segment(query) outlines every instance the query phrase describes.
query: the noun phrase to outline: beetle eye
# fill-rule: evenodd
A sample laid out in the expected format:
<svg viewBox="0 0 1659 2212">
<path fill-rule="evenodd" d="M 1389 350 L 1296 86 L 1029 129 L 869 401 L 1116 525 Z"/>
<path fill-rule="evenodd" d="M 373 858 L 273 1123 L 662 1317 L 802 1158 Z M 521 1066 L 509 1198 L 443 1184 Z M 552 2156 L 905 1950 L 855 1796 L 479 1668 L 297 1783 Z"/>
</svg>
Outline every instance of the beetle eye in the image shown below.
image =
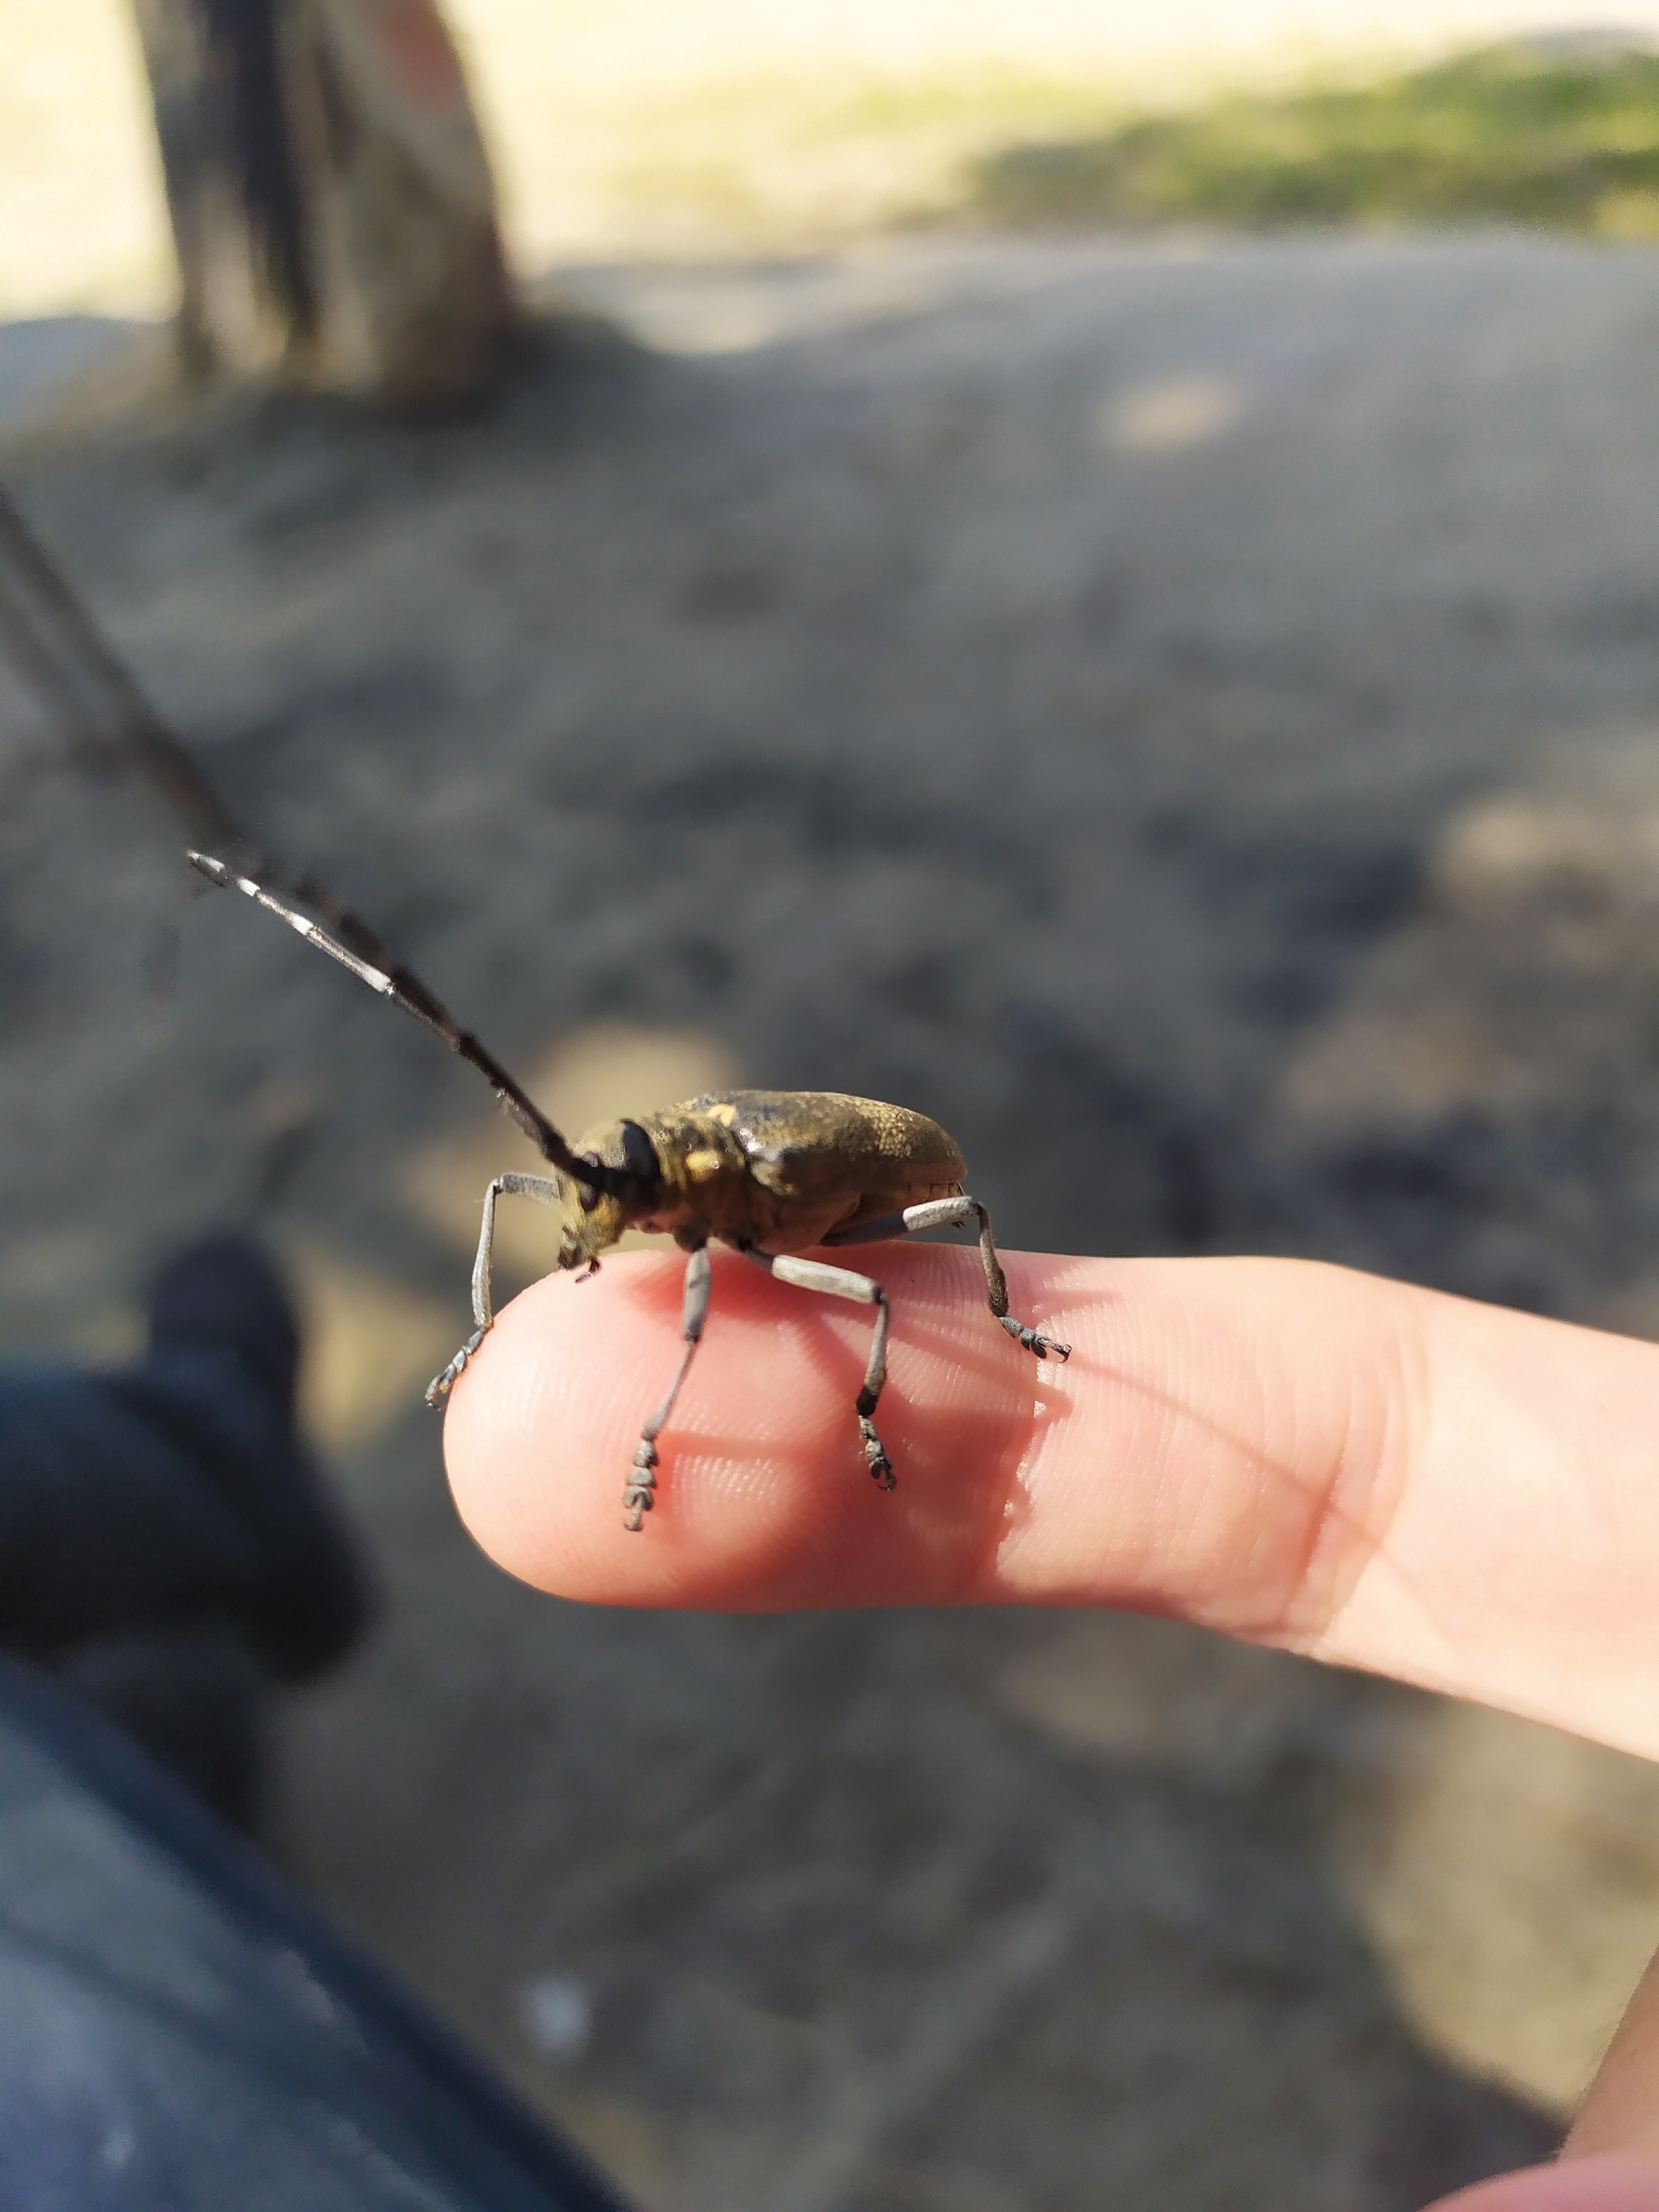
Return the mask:
<svg viewBox="0 0 1659 2212">
<path fill-rule="evenodd" d="M 631 1120 L 621 1123 L 623 1164 L 630 1175 L 642 1180 L 658 1181 L 660 1174 L 659 1164 L 653 1147 L 644 1129 Z"/>
</svg>

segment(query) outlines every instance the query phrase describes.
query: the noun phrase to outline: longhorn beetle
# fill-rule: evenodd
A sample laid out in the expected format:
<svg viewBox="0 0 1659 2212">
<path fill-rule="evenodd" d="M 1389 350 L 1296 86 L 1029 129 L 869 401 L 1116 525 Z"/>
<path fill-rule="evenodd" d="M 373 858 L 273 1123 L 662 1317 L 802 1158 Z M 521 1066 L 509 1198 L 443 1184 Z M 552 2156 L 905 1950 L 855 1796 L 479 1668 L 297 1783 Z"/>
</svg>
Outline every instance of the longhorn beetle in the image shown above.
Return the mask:
<svg viewBox="0 0 1659 2212">
<path fill-rule="evenodd" d="M 727 1243 L 780 1282 L 876 1307 L 874 1337 L 855 1412 L 865 1460 L 879 1488 L 895 1487 L 893 1466 L 873 1422 L 885 1377 L 890 1303 L 872 1277 L 800 1255 L 814 1246 L 842 1247 L 975 1223 L 990 1311 L 1010 1336 L 1038 1358 L 1067 1359 L 1071 1349 L 1013 1317 L 987 1208 L 963 1188 L 966 1164 L 956 1143 L 931 1119 L 908 1109 L 834 1093 L 751 1091 L 715 1094 L 591 1130 L 574 1148 L 499 1062 L 456 1023 L 411 971 L 391 963 L 366 926 L 330 901 L 334 936 L 258 878 L 195 850 L 190 860 L 215 885 L 237 888 L 428 1027 L 489 1080 L 500 1102 L 554 1168 L 553 1176 L 503 1171 L 487 1186 L 471 1285 L 475 1329 L 425 1393 L 434 1409 L 442 1404 L 492 1326 L 491 1267 L 495 1209 L 501 1195 L 525 1195 L 558 1208 L 563 1215 L 557 1267 L 592 1272 L 628 1228 L 670 1234 L 686 1255 L 680 1365 L 662 1401 L 644 1425 L 623 1494 L 624 1526 L 638 1533 L 655 1501 L 658 1443 L 702 1338 L 710 1299 L 710 1239 Z"/>
<path fill-rule="evenodd" d="M 498 1099 L 555 1170 L 551 1177 L 504 1172 L 488 1185 L 471 1284 L 475 1331 L 427 1390 L 428 1404 L 441 1406 L 492 1325 L 490 1274 L 495 1204 L 501 1194 L 529 1195 L 562 1211 L 558 1267 L 592 1270 L 629 1227 L 668 1232 L 687 1254 L 680 1366 L 662 1403 L 644 1425 L 623 1496 L 625 1526 L 637 1533 L 654 1503 L 659 1437 L 701 1340 L 710 1297 L 709 1240 L 725 1241 L 782 1282 L 876 1306 L 876 1328 L 856 1413 L 866 1465 L 884 1490 L 896 1480 L 872 1419 L 884 1381 L 890 1307 L 879 1284 L 860 1273 L 799 1255 L 815 1244 L 850 1245 L 976 1221 L 990 1311 L 1036 1358 L 1068 1358 L 1070 1349 L 1012 1318 L 987 1209 L 963 1189 L 963 1160 L 957 1146 L 935 1123 L 915 1111 L 836 1094 L 749 1091 L 713 1095 L 591 1132 L 574 1149 L 502 1066 L 409 969 L 396 963 L 371 929 L 312 878 L 280 872 L 259 854 L 198 763 L 166 725 L 3 490 L 0 496 L 0 628 L 25 673 L 58 709 L 74 744 L 91 759 L 134 769 L 185 827 L 192 845 L 218 844 L 237 864 L 192 849 L 190 860 L 216 886 L 238 888 L 430 1029 L 490 1081 Z"/>
</svg>

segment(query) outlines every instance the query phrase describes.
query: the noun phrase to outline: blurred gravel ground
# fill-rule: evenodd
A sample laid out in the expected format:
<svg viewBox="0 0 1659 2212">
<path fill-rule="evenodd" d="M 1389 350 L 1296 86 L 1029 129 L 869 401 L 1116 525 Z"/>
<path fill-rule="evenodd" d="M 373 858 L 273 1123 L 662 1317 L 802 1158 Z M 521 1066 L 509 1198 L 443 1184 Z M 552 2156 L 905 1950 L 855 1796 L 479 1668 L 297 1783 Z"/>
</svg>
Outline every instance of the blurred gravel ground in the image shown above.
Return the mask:
<svg viewBox="0 0 1659 2212">
<path fill-rule="evenodd" d="M 62 410 L 11 441 L 9 480 L 238 807 L 360 903 L 478 1028 L 522 1060 L 673 1036 L 755 1079 L 896 1097 L 945 1121 L 1015 1245 L 1313 1252 L 1562 1314 L 1659 1334 L 1659 258 L 1493 236 L 1241 244 L 1217 251 L 942 241 L 774 267 L 583 271 L 486 417 L 419 430 L 289 404 Z M 434 1429 L 391 1410 L 465 1304 L 451 1185 L 477 1180 L 479 1099 L 426 1039 L 247 915 L 187 900 L 168 836 L 133 793 L 70 776 L 25 701 L 0 694 L 1 1327 L 12 1343 L 117 1344 L 149 1259 L 203 1223 L 252 1218 L 284 1241 L 316 1303 L 346 1486 L 381 1556 L 394 1602 L 375 1648 L 295 1718 L 287 1853 L 330 1907 L 442 2003 L 661 2212 L 720 2208 L 1399 2207 L 1544 2147 L 1659 1929 L 1659 1782 L 1647 1769 L 1518 1724 L 1143 1622 L 1030 1616 L 649 1620 L 571 1610 L 516 1589 L 471 1553 L 442 1498 Z"/>
</svg>

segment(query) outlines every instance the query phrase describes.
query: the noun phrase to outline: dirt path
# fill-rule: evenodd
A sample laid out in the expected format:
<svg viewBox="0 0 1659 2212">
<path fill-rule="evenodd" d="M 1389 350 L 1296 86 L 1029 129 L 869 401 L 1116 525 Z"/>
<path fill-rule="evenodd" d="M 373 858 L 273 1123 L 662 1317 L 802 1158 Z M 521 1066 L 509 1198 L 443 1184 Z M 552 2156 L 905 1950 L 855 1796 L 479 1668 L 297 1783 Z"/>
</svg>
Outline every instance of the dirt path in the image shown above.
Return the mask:
<svg viewBox="0 0 1659 2212">
<path fill-rule="evenodd" d="M 239 805 L 362 902 L 477 1023 L 526 1061 L 586 1031 L 560 1079 L 591 1081 L 624 1022 L 655 1073 L 716 1054 L 757 1080 L 824 1084 L 913 1100 L 961 1137 L 1012 1242 L 1073 1248 L 1312 1250 L 1585 1318 L 1656 1326 L 1659 569 L 1659 259 L 1492 236 L 1427 243 L 1245 245 L 1215 253 L 937 243 L 780 267 L 588 270 L 489 420 L 420 434 L 285 404 L 33 443 L 6 463 L 31 509 Z M 167 991 L 155 979 L 182 912 L 171 844 L 125 795 L 64 778 L 38 724 L 3 700 L 0 1319 L 13 1342 L 117 1333 L 143 1261 L 195 1224 L 241 1212 L 270 1224 L 319 1286 L 349 1492 L 384 1559 L 393 1606 L 375 1649 L 295 1721 L 289 1850 L 329 1906 L 433 1994 L 664 2212 L 718 2207 L 1398 2206 L 1542 2143 L 1659 1924 L 1659 1786 L 1648 1771 L 1516 1725 L 1132 1621 L 1005 1620 L 643 1620 L 568 1610 L 516 1589 L 471 1554 L 447 1513 L 430 1425 L 389 1409 L 459 1310 L 478 1105 L 460 1070 L 250 915 L 189 908 Z"/>
</svg>

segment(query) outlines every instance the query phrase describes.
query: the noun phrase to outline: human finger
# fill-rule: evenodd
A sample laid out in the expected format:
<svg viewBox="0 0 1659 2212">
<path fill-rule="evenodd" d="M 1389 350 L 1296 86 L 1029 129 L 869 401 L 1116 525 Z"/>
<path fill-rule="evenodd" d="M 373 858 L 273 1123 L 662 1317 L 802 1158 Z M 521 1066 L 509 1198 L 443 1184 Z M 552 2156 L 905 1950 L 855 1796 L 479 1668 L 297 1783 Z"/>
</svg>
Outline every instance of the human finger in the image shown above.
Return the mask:
<svg viewBox="0 0 1659 2212">
<path fill-rule="evenodd" d="M 1659 2212 L 1659 2163 L 1618 2156 L 1550 2164 L 1496 2178 L 1437 2202 L 1427 2212 Z"/>
<path fill-rule="evenodd" d="M 1429 2212 L 1659 2212 L 1659 2101 L 1653 2094 L 1659 2079 L 1659 1958 L 1646 1971 L 1575 2118 L 1559 2162 L 1495 2179 L 1444 2200 Z"/>
<path fill-rule="evenodd" d="M 1589 2160 L 1603 2154 L 1659 2160 L 1659 1956 L 1649 1963 L 1576 2115 L 1562 2154 L 1569 2160 Z"/>
<path fill-rule="evenodd" d="M 1068 1364 L 1031 1359 L 988 1317 L 975 1255 L 956 1248 L 863 1247 L 856 1259 L 885 1285 L 894 1313 L 889 1385 L 877 1417 L 899 1479 L 886 1496 L 866 1475 L 852 1412 L 869 1343 L 870 1312 L 787 1287 L 721 1251 L 703 1344 L 661 1443 L 659 1503 L 641 1535 L 623 1530 L 618 1503 L 643 1417 L 678 1364 L 679 1268 L 671 1257 L 618 1255 L 594 1282 L 550 1278 L 509 1305 L 455 1392 L 446 1439 L 457 1502 L 481 1544 L 514 1572 L 550 1591 L 611 1602 L 746 1608 L 972 1601 L 1109 1604 L 1156 1610 L 1483 1698 L 1645 1752 L 1659 1752 L 1659 1349 L 1313 1263 L 1258 1260 L 1100 1261 L 1008 1255 L 1014 1311 L 1074 1347 Z"/>
</svg>

